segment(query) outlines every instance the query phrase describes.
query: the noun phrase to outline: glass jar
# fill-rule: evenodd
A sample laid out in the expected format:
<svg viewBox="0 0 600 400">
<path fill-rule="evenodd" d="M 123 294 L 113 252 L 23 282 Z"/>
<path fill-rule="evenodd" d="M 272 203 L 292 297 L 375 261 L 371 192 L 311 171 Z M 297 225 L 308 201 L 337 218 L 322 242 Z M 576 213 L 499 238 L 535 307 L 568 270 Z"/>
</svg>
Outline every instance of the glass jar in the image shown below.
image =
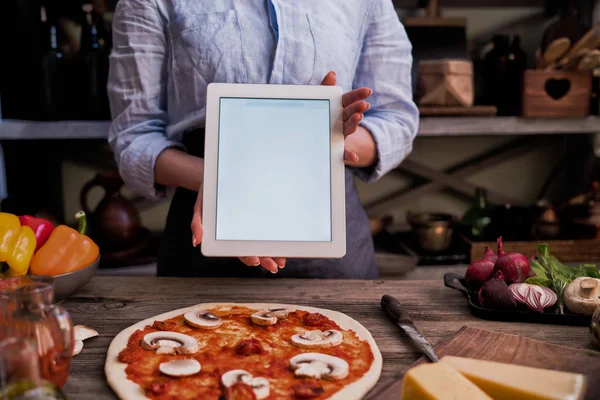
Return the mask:
<svg viewBox="0 0 600 400">
<path fill-rule="evenodd" d="M 23 276 L 0 280 L 0 341 L 17 338 L 33 340 L 38 356 L 38 365 L 41 378 L 61 387 L 66 383 L 71 360 L 73 341 L 73 328 L 69 314 L 62 306 L 53 304 L 54 300 L 53 281 L 52 277 L 32 276 Z"/>
<path fill-rule="evenodd" d="M 65 395 L 53 384 L 43 380 L 40 376 L 39 361 L 38 352 L 33 339 L 29 338 L 10 337 L 0 342 L 0 399 L 7 400 L 62 400 L 66 399 Z"/>
</svg>

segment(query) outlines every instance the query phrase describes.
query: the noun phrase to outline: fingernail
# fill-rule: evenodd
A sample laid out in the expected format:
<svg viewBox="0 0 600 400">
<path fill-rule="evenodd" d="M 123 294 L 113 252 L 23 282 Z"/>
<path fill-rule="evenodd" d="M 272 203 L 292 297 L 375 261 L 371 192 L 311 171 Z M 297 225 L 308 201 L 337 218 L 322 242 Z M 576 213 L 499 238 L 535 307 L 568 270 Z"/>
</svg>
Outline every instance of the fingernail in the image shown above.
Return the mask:
<svg viewBox="0 0 600 400">
<path fill-rule="evenodd" d="M 335 71 L 331 71 L 331 73 L 333 76 L 337 76 L 336 75 Z"/>
<path fill-rule="evenodd" d="M 279 271 L 277 270 L 271 270 L 269 271 L 273 274 L 275 274 Z"/>
<path fill-rule="evenodd" d="M 260 261 L 256 262 L 258 263 L 253 264 L 253 266 L 259 266 L 260 265 Z"/>
<path fill-rule="evenodd" d="M 369 89 L 369 96 L 372 95 L 373 91 L 372 89 Z"/>
<path fill-rule="evenodd" d="M 369 102 L 366 102 L 367 108 L 367 110 L 370 109 L 371 105 Z"/>
<path fill-rule="evenodd" d="M 197 242 L 195 237 L 193 234 L 192 241 L 193 247 L 196 247 L 197 246 Z"/>
<path fill-rule="evenodd" d="M 283 265 L 279 267 L 282 269 L 286 267 L 286 264 L 283 264 Z"/>
<path fill-rule="evenodd" d="M 359 121 L 360 121 L 364 118 L 364 114 L 361 113 L 360 116 Z"/>
</svg>

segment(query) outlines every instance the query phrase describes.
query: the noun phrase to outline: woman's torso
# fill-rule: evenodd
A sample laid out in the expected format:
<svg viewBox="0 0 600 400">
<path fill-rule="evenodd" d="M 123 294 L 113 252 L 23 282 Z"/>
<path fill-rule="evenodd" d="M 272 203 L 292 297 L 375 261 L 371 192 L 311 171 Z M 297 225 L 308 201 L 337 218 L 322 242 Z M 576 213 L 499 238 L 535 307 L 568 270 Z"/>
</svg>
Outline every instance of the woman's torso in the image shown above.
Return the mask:
<svg viewBox="0 0 600 400">
<path fill-rule="evenodd" d="M 347 91 L 351 90 L 364 32 L 364 21 L 370 1 L 356 0 L 303 1 L 291 0 L 236 0 L 208 1 L 158 0 L 159 8 L 168 22 L 167 35 L 169 47 L 168 68 L 168 137 L 181 141 L 185 133 L 204 126 L 206 87 L 211 82 L 289 84 L 318 84 L 330 69 L 336 72 L 337 84 Z M 351 170 L 346 168 L 346 181 L 347 256 L 340 260 L 317 259 L 289 260 L 286 269 L 277 275 L 332 278 L 376 278 L 368 219 L 359 199 Z M 166 227 L 190 229 L 187 213 L 175 212 L 190 201 L 189 195 L 177 194 Z M 162 253 L 168 259 L 170 253 L 180 252 L 177 243 L 169 243 Z"/>
<path fill-rule="evenodd" d="M 289 0 L 157 0 L 162 15 L 167 21 L 167 33 L 169 50 L 168 65 L 168 107 L 169 123 L 167 129 L 167 135 L 179 140 L 184 132 L 204 125 L 205 116 L 206 86 L 212 82 L 290 84 L 318 84 L 329 70 L 336 71 L 338 85 L 346 91 L 351 90 L 354 75 L 366 26 L 365 21 L 371 1 L 359 0 L 311 0 L 307 1 Z M 270 5 L 275 12 L 275 20 L 270 19 Z"/>
</svg>

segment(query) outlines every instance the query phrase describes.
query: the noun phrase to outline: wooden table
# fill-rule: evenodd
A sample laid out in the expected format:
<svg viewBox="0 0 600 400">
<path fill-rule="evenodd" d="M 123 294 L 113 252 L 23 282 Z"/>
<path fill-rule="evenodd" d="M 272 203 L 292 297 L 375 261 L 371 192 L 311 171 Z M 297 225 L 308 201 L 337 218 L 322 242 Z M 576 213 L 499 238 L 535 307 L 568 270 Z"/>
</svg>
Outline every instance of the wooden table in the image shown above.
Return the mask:
<svg viewBox="0 0 600 400">
<path fill-rule="evenodd" d="M 216 279 L 133 277 L 95 277 L 86 287 L 63 304 L 70 313 L 75 324 L 85 324 L 97 330 L 101 336 L 86 341 L 83 351 L 73 359 L 70 376 L 64 390 L 69 398 L 81 400 L 92 399 L 114 399 L 115 396 L 106 382 L 104 374 L 106 351 L 113 337 L 125 328 L 139 321 L 164 312 L 205 302 L 278 302 L 327 308 L 343 312 L 359 321 L 370 330 L 383 355 L 383 373 L 378 385 L 382 385 L 417 359 L 419 355 L 405 334 L 386 317 L 379 305 L 382 295 L 391 294 L 401 301 L 413 318 L 417 327 L 434 345 L 454 334 L 464 325 L 519 335 L 568 346 L 590 348 L 586 327 L 494 322 L 476 319 L 469 312 L 465 298 L 459 292 L 444 287 L 442 281 L 368 281 Z"/>
</svg>

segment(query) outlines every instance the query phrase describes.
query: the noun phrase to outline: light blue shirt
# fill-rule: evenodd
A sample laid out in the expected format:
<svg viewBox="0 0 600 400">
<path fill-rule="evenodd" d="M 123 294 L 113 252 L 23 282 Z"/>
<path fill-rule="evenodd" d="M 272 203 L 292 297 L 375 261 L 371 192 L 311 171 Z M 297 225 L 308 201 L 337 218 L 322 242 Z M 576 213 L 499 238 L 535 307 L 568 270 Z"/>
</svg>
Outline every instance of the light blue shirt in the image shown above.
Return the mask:
<svg viewBox="0 0 600 400">
<path fill-rule="evenodd" d="M 204 126 L 207 84 L 213 82 L 290 84 L 319 84 L 329 70 L 336 71 L 338 85 L 346 91 L 365 86 L 374 90 L 368 101 L 372 104 L 360 124 L 371 132 L 377 144 L 378 162 L 373 168 L 355 170 L 355 175 L 368 182 L 374 181 L 396 166 L 410 153 L 418 128 L 418 111 L 412 99 L 411 70 L 412 64 L 411 45 L 390 0 L 120 0 L 113 20 L 113 51 L 111 55 L 108 90 L 113 121 L 110 127 L 109 140 L 123 179 L 134 191 L 149 198 L 160 198 L 166 193 L 154 182 L 154 166 L 158 155 L 168 147 L 181 147 L 183 132 Z"/>
</svg>

